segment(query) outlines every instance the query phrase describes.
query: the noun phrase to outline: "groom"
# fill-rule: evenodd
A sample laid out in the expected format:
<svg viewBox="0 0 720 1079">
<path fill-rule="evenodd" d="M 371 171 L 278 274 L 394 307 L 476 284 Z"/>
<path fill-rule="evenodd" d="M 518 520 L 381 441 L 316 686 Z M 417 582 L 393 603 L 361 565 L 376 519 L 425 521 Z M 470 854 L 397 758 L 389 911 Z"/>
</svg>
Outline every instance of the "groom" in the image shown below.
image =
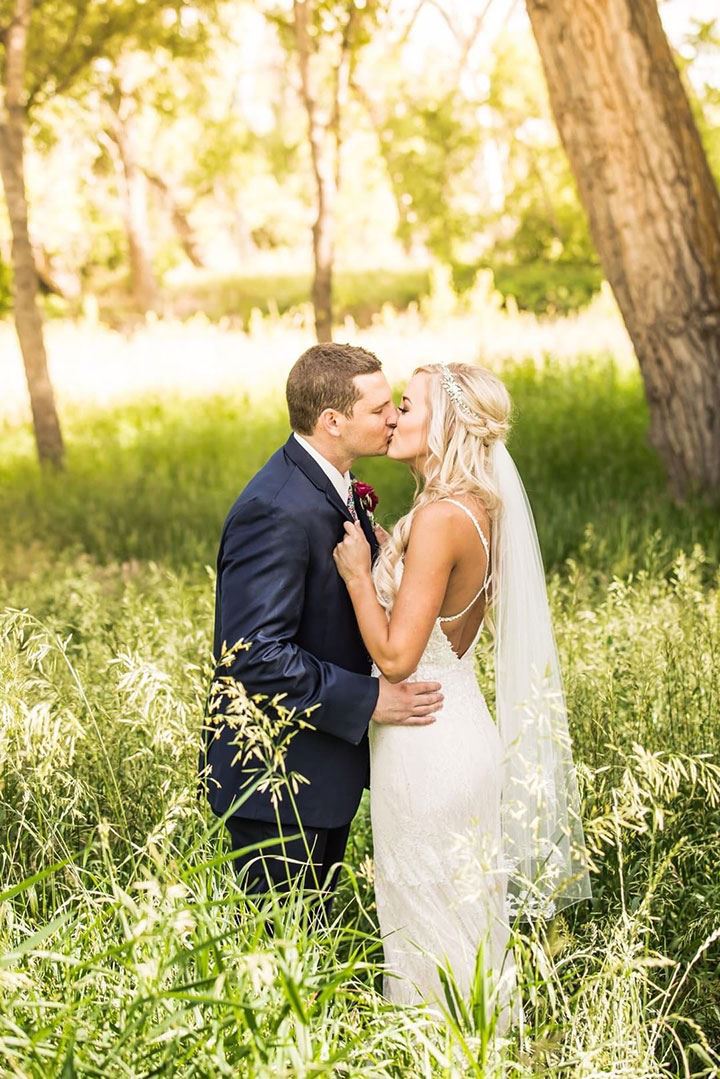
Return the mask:
<svg viewBox="0 0 720 1079">
<path fill-rule="evenodd" d="M 248 892 L 263 893 L 270 885 L 284 889 L 297 877 L 309 888 L 326 887 L 331 895 L 352 822 L 369 775 L 368 730 L 370 723 L 420 725 L 431 723 L 443 700 L 438 683 L 392 683 L 370 676 L 371 661 L 359 632 L 349 596 L 333 562 L 333 550 L 344 534 L 344 522 L 358 519 L 375 557 L 379 545 L 362 503 L 355 497 L 350 468 L 357 457 L 385 455 L 398 417 L 379 359 L 362 348 L 330 343 L 310 347 L 291 368 L 286 391 L 292 434 L 239 495 L 225 522 L 218 554 L 214 646 L 216 663 L 223 649 L 243 640 L 251 645 L 234 653 L 231 667 L 217 670 L 242 684 L 249 696 L 285 694 L 281 705 L 294 710 L 307 726 L 298 726 L 286 748 L 285 769 L 306 778 L 291 799 L 286 790 L 278 804 L 273 804 L 270 791 L 261 787 L 246 793 L 257 775 L 258 761 L 244 758 L 238 732 L 216 715 L 207 729 L 201 760 L 209 802 L 216 815 L 224 815 L 238 801 L 226 822 L 236 855 L 235 866 Z M 309 716 L 299 714 L 318 704 Z"/>
</svg>

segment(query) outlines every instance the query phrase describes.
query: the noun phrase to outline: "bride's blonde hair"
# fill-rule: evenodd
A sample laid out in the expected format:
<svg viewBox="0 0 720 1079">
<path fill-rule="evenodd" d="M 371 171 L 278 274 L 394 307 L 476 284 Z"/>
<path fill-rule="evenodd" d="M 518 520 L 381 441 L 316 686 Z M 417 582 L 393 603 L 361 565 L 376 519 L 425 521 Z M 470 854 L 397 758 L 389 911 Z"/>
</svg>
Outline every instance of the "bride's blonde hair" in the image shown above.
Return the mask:
<svg viewBox="0 0 720 1079">
<path fill-rule="evenodd" d="M 511 399 L 503 382 L 486 369 L 459 363 L 433 364 L 418 367 L 413 374 L 428 374 L 427 405 L 427 455 L 422 472 L 416 476 L 417 484 L 416 494 L 410 511 L 396 523 L 388 542 L 384 544 L 374 566 L 373 577 L 379 600 L 387 612 L 392 609 L 401 580 L 403 555 L 407 547 L 414 515 L 421 507 L 444 498 L 470 495 L 481 501 L 494 524 L 500 509 L 500 502 L 490 467 L 490 448 L 494 442 L 505 439 L 510 428 Z M 446 366 L 459 390 L 459 404 L 445 388 L 442 376 Z"/>
</svg>

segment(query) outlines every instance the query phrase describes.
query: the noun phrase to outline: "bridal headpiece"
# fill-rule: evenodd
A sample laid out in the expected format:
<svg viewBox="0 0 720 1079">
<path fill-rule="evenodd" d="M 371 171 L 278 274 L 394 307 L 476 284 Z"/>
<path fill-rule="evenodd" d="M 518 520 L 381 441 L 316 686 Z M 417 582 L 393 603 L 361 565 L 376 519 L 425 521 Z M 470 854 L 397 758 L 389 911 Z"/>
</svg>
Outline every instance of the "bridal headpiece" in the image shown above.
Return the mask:
<svg viewBox="0 0 720 1079">
<path fill-rule="evenodd" d="M 461 413 L 469 419 L 477 420 L 479 418 L 467 402 L 464 396 L 460 385 L 448 367 L 444 366 L 441 372 L 441 378 L 443 386 L 448 395 L 453 401 Z"/>
<path fill-rule="evenodd" d="M 484 446 L 489 447 L 497 440 L 502 440 L 506 436 L 508 428 L 508 420 L 494 420 L 474 409 L 468 400 L 465 391 L 448 366 L 442 366 L 440 373 L 441 383 L 444 389 L 470 427 L 473 434 L 481 440 Z"/>
</svg>

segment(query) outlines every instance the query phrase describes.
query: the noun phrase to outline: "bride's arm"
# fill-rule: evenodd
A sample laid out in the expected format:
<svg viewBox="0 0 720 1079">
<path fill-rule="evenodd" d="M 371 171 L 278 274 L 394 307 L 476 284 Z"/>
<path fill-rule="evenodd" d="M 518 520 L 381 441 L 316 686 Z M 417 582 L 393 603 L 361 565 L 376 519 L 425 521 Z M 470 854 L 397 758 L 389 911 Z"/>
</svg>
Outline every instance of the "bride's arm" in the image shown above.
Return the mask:
<svg viewBox="0 0 720 1079">
<path fill-rule="evenodd" d="M 371 576 L 370 549 L 359 524 L 345 523 L 345 539 L 335 549 L 334 556 L 336 564 L 349 592 L 363 640 L 372 658 L 388 681 L 399 682 L 413 674 L 427 645 L 435 621 L 439 615 L 450 575 L 457 558 L 451 506 L 435 503 L 422 508 L 414 517 L 405 558 L 402 582 L 389 620 L 377 598 Z"/>
</svg>

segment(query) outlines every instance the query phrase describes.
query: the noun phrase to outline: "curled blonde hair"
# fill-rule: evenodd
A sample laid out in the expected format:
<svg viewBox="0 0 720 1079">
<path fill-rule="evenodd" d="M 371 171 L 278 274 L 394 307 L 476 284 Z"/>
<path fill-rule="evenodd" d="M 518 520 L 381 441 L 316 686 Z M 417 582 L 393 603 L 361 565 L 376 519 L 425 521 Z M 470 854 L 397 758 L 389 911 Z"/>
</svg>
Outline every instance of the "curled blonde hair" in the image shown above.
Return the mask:
<svg viewBox="0 0 720 1079">
<path fill-rule="evenodd" d="M 386 612 L 392 610 L 402 576 L 402 559 L 408 544 L 414 515 L 424 506 L 444 498 L 469 495 L 481 500 L 494 525 L 501 507 L 491 468 L 490 449 L 495 441 L 505 441 L 510 428 L 511 400 L 505 384 L 488 370 L 466 364 L 454 363 L 448 365 L 432 364 L 418 367 L 413 374 L 429 374 L 428 389 L 427 455 L 422 473 L 417 476 L 418 485 L 412 507 L 396 524 L 388 541 L 382 547 L 373 569 L 373 578 L 378 597 Z M 446 365 L 460 389 L 462 408 L 457 404 L 444 387 L 441 375 Z"/>
</svg>

